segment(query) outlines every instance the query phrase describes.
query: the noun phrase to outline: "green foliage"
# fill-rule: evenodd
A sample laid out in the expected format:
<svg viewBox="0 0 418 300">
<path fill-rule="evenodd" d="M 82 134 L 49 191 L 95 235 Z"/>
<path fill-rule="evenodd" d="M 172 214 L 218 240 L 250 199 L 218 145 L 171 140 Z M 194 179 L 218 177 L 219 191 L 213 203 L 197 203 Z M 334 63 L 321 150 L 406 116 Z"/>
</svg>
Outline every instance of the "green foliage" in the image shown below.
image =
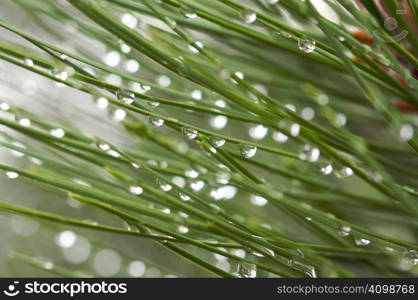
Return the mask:
<svg viewBox="0 0 418 300">
<path fill-rule="evenodd" d="M 69 226 L 83 234 L 89 231 L 98 248 L 105 248 L 106 233 L 119 239 L 111 248 L 121 252 L 147 239 L 163 250 L 157 257 L 133 257 L 164 269 L 164 256 L 170 252 L 180 257 L 178 264 L 187 266 L 178 273 L 174 266 L 165 273 L 182 276 L 254 277 L 259 276 L 306 277 L 415 276 L 418 259 L 417 140 L 414 130 L 418 123 L 417 1 L 387 1 L 317 0 L 292 1 L 251 0 L 245 1 L 223 0 L 74 0 L 58 1 L 15 0 L 5 4 L 14 13 L 27 19 L 27 25 L 16 24 L 11 16 L 1 18 L 0 58 L 12 70 L 14 65 L 36 74 L 35 78 L 54 82 L 54 88 L 36 93 L 26 86 L 21 92 L 12 81 L 6 83 L 25 99 L 19 104 L 7 93 L 0 100 L 1 146 L 32 159 L 25 161 L 8 160 L 0 166 L 9 179 L 21 180 L 43 195 L 42 206 L 17 205 L 3 192 L 0 211 L 38 219 L 51 234 Z M 53 265 L 44 263 L 33 253 L 20 254 L 13 251 L 11 258 L 57 275 L 86 276 L 84 270 L 70 271 L 75 268 L 63 260 Z M 65 201 L 59 202 L 54 212 L 48 207 L 58 192 L 59 199 L 83 204 L 81 208 L 69 209 Z M 57 103 L 71 103 L 57 112 Z M 193 263 L 204 271 L 192 268 L 185 261 Z M 106 109 L 106 117 L 96 112 Z"/>
</svg>

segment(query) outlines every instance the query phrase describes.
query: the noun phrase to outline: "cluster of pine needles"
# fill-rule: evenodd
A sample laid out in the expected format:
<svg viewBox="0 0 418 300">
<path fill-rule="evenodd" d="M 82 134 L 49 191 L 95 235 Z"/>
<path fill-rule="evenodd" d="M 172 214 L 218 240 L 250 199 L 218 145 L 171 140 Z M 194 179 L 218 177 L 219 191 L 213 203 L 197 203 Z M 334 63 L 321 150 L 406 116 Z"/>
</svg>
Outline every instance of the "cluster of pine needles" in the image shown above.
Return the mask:
<svg viewBox="0 0 418 300">
<path fill-rule="evenodd" d="M 29 264 L 40 272 L 64 276 L 150 276 L 291 277 L 410 277 L 418 274 L 418 142 L 415 131 L 418 126 L 418 2 L 414 0 L 245 0 L 1 0 L 0 27 L 1 92 L 0 97 L 0 131 L 2 186 L 0 212 L 6 216 L 18 215 L 38 226 L 42 232 L 20 238 L 26 246 L 11 251 L 9 265 Z M 90 266 L 88 255 L 59 256 L 49 242 L 53 236 L 66 253 L 85 236 L 102 257 L 112 267 L 117 259 L 126 270 Z M 20 200 L 11 194 L 13 189 L 30 189 Z M 155 271 L 145 274 L 144 263 Z M 136 247 L 146 247 L 147 251 L 138 251 Z M 9 230 L 2 226 L 2 236 Z"/>
</svg>

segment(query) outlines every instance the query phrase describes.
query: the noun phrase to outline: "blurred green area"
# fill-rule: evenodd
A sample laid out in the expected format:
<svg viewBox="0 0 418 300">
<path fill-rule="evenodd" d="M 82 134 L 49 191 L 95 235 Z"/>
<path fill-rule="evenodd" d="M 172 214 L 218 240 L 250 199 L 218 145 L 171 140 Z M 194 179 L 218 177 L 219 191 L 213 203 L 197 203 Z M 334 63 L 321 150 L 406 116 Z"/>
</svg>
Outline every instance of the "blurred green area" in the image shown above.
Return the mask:
<svg viewBox="0 0 418 300">
<path fill-rule="evenodd" d="M 211 274 L 177 256 L 151 241 L 131 237 L 76 228 L 2 213 L 0 217 L 0 276 L 51 276 L 51 272 L 8 258 L 12 250 L 87 276 L 136 276 L 153 277 L 170 276 L 189 277 L 212 276 Z M 282 104 L 293 103 L 298 111 L 313 107 L 321 125 L 334 128 L 337 117 L 348 118 L 347 130 L 369 140 L 392 146 L 396 133 L 388 130 L 378 113 L 363 105 L 364 98 L 348 76 L 299 56 L 262 45 L 239 52 L 248 42 L 237 39 L 227 46 L 219 46 L 221 38 L 213 39 L 202 33 L 199 37 L 229 62 L 232 69 L 241 71 L 249 82 L 258 84 L 268 90 L 270 96 L 281 100 Z M 142 154 L 153 154 L 162 159 L 151 162 L 163 168 L 168 151 L 128 133 L 120 122 L 115 121 L 115 111 L 109 112 L 97 109 L 90 96 L 66 87 L 58 89 L 48 80 L 0 60 L 0 100 L 8 100 L 41 118 L 82 133 L 87 136 L 99 136 Z M 385 211 L 350 201 L 350 196 L 344 195 L 344 205 L 340 205 L 341 198 L 331 192 L 322 193 L 320 188 L 252 165 L 250 161 L 246 166 L 253 168 L 259 178 L 265 178 L 275 187 L 294 195 L 294 200 L 303 204 L 310 205 L 367 229 L 416 244 L 418 237 L 415 223 L 401 213 L 392 215 Z M 0 180 L 0 200 L 79 219 L 127 229 L 127 224 L 110 214 L 79 203 L 68 195 L 26 179 L 11 180 L 3 175 Z M 80 34 L 71 32 L 73 24 L 64 24 L 67 32 L 63 34 L 60 28 L 60 17 L 50 18 L 24 10 L 11 1 L 4 0 L 0 5 L 0 18 L 24 31 L 96 60 L 105 59 L 115 41 L 108 41 L 107 47 Z M 285 212 L 277 209 L 270 203 L 262 207 L 252 193 L 232 189 L 232 199 L 221 199 L 222 207 L 233 217 L 244 220 L 249 224 L 275 228 L 285 236 L 312 243 L 320 243 L 321 239 Z M 161 112 L 178 119 L 239 139 L 258 141 L 260 133 L 266 130 L 261 125 L 228 120 L 228 126 L 222 125 L 223 120 L 200 112 L 191 112 L 179 107 L 162 107 Z M 257 160 L 269 166 L 277 166 L 309 179 L 322 179 L 315 165 L 258 150 Z M 332 187 L 341 187 L 344 191 L 379 199 L 385 197 L 356 176 L 342 180 L 336 177 L 327 178 L 327 184 Z M 387 275 L 379 272 L 378 257 L 373 263 L 378 265 L 369 269 L 371 263 L 357 260 L 349 255 L 344 259 L 334 259 L 338 264 L 362 276 Z M 183 246 L 186 250 L 197 254 L 204 260 L 234 274 L 238 268 L 237 262 L 209 252 L 201 252 L 190 246 Z M 141 61 L 141 78 L 159 84 L 165 71 L 138 52 L 134 56 Z M 47 174 L 45 170 L 28 157 L 17 157 L 5 149 L 0 154 L 0 160 L 9 165 L 20 165 L 40 174 Z M 301 146 L 294 141 L 278 144 L 278 138 L 271 129 L 261 141 L 264 145 L 298 154 Z M 183 43 L 144 17 L 145 21 L 152 23 L 156 27 L 147 27 L 149 35 L 169 48 Z M 168 72 L 172 82 L 170 87 L 193 98 L 193 93 L 199 87 Z M 396 164 L 414 174 L 418 161 L 417 156 L 396 157 Z M 405 270 L 399 270 L 401 250 L 398 254 L 386 259 L 390 270 L 395 269 L 394 273 L 403 277 Z M 1 40 L 24 45 L 36 52 L 35 47 L 0 29 Z M 399 184 L 417 186 L 415 178 L 398 173 L 394 174 Z M 109 179 L 108 176 L 78 160 L 73 160 L 74 166 Z M 203 97 L 209 105 L 216 105 L 220 98 L 203 88 Z M 160 130 L 183 146 L 183 137 L 166 129 Z M 41 145 L 19 135 L 14 136 L 42 152 Z M 209 196 L 216 183 L 208 181 L 202 193 Z M 321 86 L 330 87 L 331 92 L 327 95 L 313 85 L 320 79 Z M 286 77 L 287 72 L 304 75 L 304 79 Z M 321 270 L 323 276 L 337 276 L 333 270 Z M 104 71 L 102 75 L 109 82 L 119 82 Z M 144 174 L 143 181 L 154 182 L 154 177 Z M 170 96 L 162 91 L 153 92 L 154 96 Z M 380 251 L 381 247 L 373 243 L 369 248 Z M 329 106 L 321 104 L 321 99 L 332 102 Z M 199 237 L 199 232 L 191 232 L 190 237 Z M 137 117 L 140 122 L 148 121 L 146 117 Z M 266 272 L 260 271 L 259 276 L 271 276 Z M 190 144 L 191 149 L 200 149 L 196 144 Z M 238 155 L 238 146 L 230 146 Z M 126 73 L 126 59 L 121 70 Z M 186 177 L 187 185 L 194 182 Z M 71 156 L 63 155 L 63 162 Z M 64 1 L 58 5 L 66 7 Z M 409 272 L 416 274 L 416 268 Z M 170 157 L 175 164 L 177 159 Z"/>
</svg>

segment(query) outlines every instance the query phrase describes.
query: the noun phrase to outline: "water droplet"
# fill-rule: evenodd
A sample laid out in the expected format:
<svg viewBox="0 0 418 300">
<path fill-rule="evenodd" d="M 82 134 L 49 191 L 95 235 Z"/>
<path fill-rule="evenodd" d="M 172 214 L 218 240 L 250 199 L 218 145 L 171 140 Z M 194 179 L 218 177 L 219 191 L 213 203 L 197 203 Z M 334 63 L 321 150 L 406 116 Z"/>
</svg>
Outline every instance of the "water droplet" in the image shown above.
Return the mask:
<svg viewBox="0 0 418 300">
<path fill-rule="evenodd" d="M 210 203 L 209 205 L 212 211 L 216 213 L 220 213 L 223 212 L 223 209 L 217 205 L 213 203 Z"/>
<path fill-rule="evenodd" d="M 203 95 L 202 96 L 202 92 L 199 90 L 194 90 L 191 92 L 191 96 L 193 99 L 200 100 L 201 100 Z"/>
<path fill-rule="evenodd" d="M 266 252 L 267 252 L 269 256 L 274 257 L 275 257 L 275 254 L 273 250 L 263 247 L 261 247 L 265 253 Z M 260 257 L 265 257 L 265 255 L 264 254 L 257 251 L 251 250 L 250 249 L 250 253 L 255 256 Z"/>
<path fill-rule="evenodd" d="M 19 124 L 22 126 L 27 127 L 31 126 L 31 121 L 29 119 L 25 118 L 19 120 Z"/>
<path fill-rule="evenodd" d="M 7 171 L 6 174 L 6 176 L 10 179 L 15 179 L 19 177 L 19 174 L 16 172 L 11 171 Z"/>
<path fill-rule="evenodd" d="M 193 191 L 198 192 L 204 188 L 205 184 L 205 182 L 201 180 L 196 180 L 198 181 L 194 181 L 190 183 L 190 187 Z"/>
<path fill-rule="evenodd" d="M 402 254 L 402 258 L 401 258 L 405 263 L 411 267 L 417 265 L 418 263 L 418 251 L 414 250 L 407 250 Z"/>
<path fill-rule="evenodd" d="M 139 195 L 143 193 L 143 189 L 139 186 L 132 186 L 129 188 L 129 192 L 134 195 Z"/>
<path fill-rule="evenodd" d="M 181 188 L 184 188 L 186 183 L 185 179 L 182 177 L 178 176 L 174 176 L 172 179 L 172 183 L 173 183 L 177 186 Z"/>
<path fill-rule="evenodd" d="M 162 190 L 166 192 L 170 191 L 172 188 L 173 187 L 169 184 L 162 181 L 158 179 L 157 178 L 157 183 Z"/>
<path fill-rule="evenodd" d="M 10 149 L 11 154 L 15 157 L 23 157 L 25 154 L 16 150 L 12 149 Z M 14 141 L 12 143 L 13 145 L 18 147 L 21 148 L 26 149 L 26 147 L 22 144 L 20 142 Z"/>
<path fill-rule="evenodd" d="M 52 71 L 52 75 L 53 75 L 57 78 L 63 80 L 67 80 L 68 78 L 68 73 L 65 71 L 57 69 L 53 69 Z"/>
<path fill-rule="evenodd" d="M 113 119 L 118 122 L 119 122 L 123 121 L 126 117 L 127 114 L 125 110 L 121 109 L 116 109 L 113 114 Z"/>
<path fill-rule="evenodd" d="M 160 127 L 164 125 L 164 120 L 159 118 L 154 117 L 150 117 L 149 119 L 150 123 L 153 127 Z"/>
<path fill-rule="evenodd" d="M 222 115 L 217 115 L 219 116 L 212 117 L 209 122 L 211 127 L 217 130 L 223 129 L 227 124 L 228 123 L 228 119 L 227 117 Z"/>
<path fill-rule="evenodd" d="M 250 137 L 254 139 L 259 140 L 263 139 L 267 134 L 269 129 L 266 127 L 260 124 L 261 125 L 258 125 L 249 129 L 249 133 Z"/>
<path fill-rule="evenodd" d="M 308 120 L 308 121 L 313 119 L 315 115 L 315 112 L 313 108 L 309 107 L 306 107 L 302 109 L 301 114 L 303 119 Z"/>
<path fill-rule="evenodd" d="M 383 246 L 383 251 L 385 251 L 387 253 L 393 253 L 394 251 L 395 250 L 391 247 L 385 246 L 384 248 Z"/>
<path fill-rule="evenodd" d="M 311 162 L 317 162 L 320 156 L 320 151 L 319 149 L 307 144 L 303 146 L 300 154 L 299 157 L 301 160 Z"/>
<path fill-rule="evenodd" d="M 256 278 L 257 274 L 257 269 L 256 265 L 244 262 L 243 262 L 238 265 L 238 271 L 239 275 L 243 278 Z"/>
<path fill-rule="evenodd" d="M 115 67 L 119 64 L 121 59 L 121 55 L 116 51 L 111 51 L 107 53 L 106 53 L 103 59 L 103 60 L 105 64 L 111 67 Z"/>
<path fill-rule="evenodd" d="M 376 171 L 370 170 L 369 172 L 368 170 L 368 174 L 370 178 L 370 179 L 376 182 L 382 182 L 383 178 L 383 177 L 380 173 Z"/>
<path fill-rule="evenodd" d="M 126 104 L 132 104 L 134 101 L 135 97 L 134 93 L 129 91 L 130 90 L 118 90 L 116 93 L 116 95 L 118 99 L 119 100 Z"/>
<path fill-rule="evenodd" d="M 116 151 L 111 149 L 107 151 L 108 154 L 114 157 L 120 157 L 120 154 Z"/>
<path fill-rule="evenodd" d="M 414 129 L 412 125 L 410 124 L 403 124 L 400 129 L 399 133 L 400 135 L 400 139 L 405 142 L 407 142 L 411 140 L 413 138 L 414 134 Z"/>
<path fill-rule="evenodd" d="M 295 137 L 299 135 L 300 131 L 300 125 L 296 123 L 295 123 L 290 126 L 290 132 L 291 136 Z"/>
<path fill-rule="evenodd" d="M 257 151 L 257 147 L 251 145 L 244 144 L 240 146 L 240 152 L 243 157 L 247 159 L 254 157 Z"/>
<path fill-rule="evenodd" d="M 61 138 L 65 136 L 65 131 L 63 129 L 59 128 L 55 129 L 50 130 L 50 134 L 58 138 Z"/>
<path fill-rule="evenodd" d="M 33 60 L 29 58 L 25 58 L 24 60 L 24 64 L 30 67 L 34 66 L 34 64 Z"/>
<path fill-rule="evenodd" d="M 312 266 L 307 265 L 295 260 L 290 260 L 289 263 L 290 266 L 305 273 L 306 274 L 311 278 L 315 278 L 317 277 L 315 268 Z"/>
<path fill-rule="evenodd" d="M 150 91 L 151 89 L 151 87 L 147 85 L 144 85 L 140 83 L 136 82 L 131 82 L 130 85 L 131 90 L 135 91 L 135 92 L 144 94 Z"/>
<path fill-rule="evenodd" d="M 296 112 L 296 107 L 292 104 L 289 103 L 284 105 L 285 107 L 286 108 L 291 111 L 294 112 Z"/>
<path fill-rule="evenodd" d="M 193 170 L 189 170 L 185 171 L 185 176 L 190 177 L 188 178 L 193 178 L 193 179 L 198 177 L 199 176 L 199 172 L 196 172 L 198 171 L 191 169 Z"/>
<path fill-rule="evenodd" d="M 141 166 L 136 163 L 132 162 L 131 165 L 133 168 L 137 169 L 141 168 L 139 167 Z"/>
<path fill-rule="evenodd" d="M 323 106 L 327 105 L 329 103 L 329 99 L 328 95 L 321 93 L 317 96 L 317 100 L 318 104 L 322 105 Z"/>
<path fill-rule="evenodd" d="M 181 200 L 186 202 L 191 200 L 191 198 L 187 195 L 180 192 L 179 195 L 179 196 Z"/>
<path fill-rule="evenodd" d="M 91 186 L 88 182 L 86 182 L 80 179 L 74 179 L 73 181 L 78 184 L 81 185 L 88 187 L 92 187 Z"/>
<path fill-rule="evenodd" d="M 104 143 L 99 143 L 98 145 L 99 149 L 103 151 L 107 151 L 110 150 L 110 146 L 108 144 Z"/>
<path fill-rule="evenodd" d="M 336 217 L 334 214 L 330 213 L 326 213 L 326 216 L 331 219 L 335 219 Z"/>
<path fill-rule="evenodd" d="M 39 159 L 34 157 L 30 157 L 31 162 L 36 165 L 41 165 L 44 163 Z"/>
<path fill-rule="evenodd" d="M 122 85 L 122 80 L 121 76 L 120 76 L 116 74 L 113 74 L 109 73 L 111 74 L 107 74 L 105 78 L 105 82 L 109 84 L 114 86 L 118 86 L 118 87 Z"/>
<path fill-rule="evenodd" d="M 316 42 L 312 39 L 306 37 L 298 40 L 298 46 L 300 50 L 306 53 L 311 53 L 315 51 L 316 47 Z"/>
<path fill-rule="evenodd" d="M 8 103 L 2 102 L 0 104 L 0 109 L 4 111 L 8 111 L 10 109 L 10 105 Z"/>
<path fill-rule="evenodd" d="M 145 101 L 145 103 L 153 109 L 154 109 L 160 106 L 160 102 L 154 101 Z"/>
<path fill-rule="evenodd" d="M 342 167 L 342 168 L 338 170 L 334 170 L 334 173 L 337 178 L 344 178 L 352 176 L 354 173 L 352 169 L 348 167 Z"/>
<path fill-rule="evenodd" d="M 351 227 L 346 225 L 343 225 L 339 227 L 338 233 L 339 235 L 344 237 L 349 235 L 351 231 Z"/>
<path fill-rule="evenodd" d="M 124 68 L 130 73 L 135 73 L 140 69 L 140 65 L 138 61 L 133 59 L 132 59 L 125 61 Z"/>
<path fill-rule="evenodd" d="M 246 23 L 249 24 L 251 24 L 255 22 L 257 18 L 257 16 L 256 12 L 253 11 L 248 9 L 246 9 L 242 11 L 240 15 L 242 20 Z"/>
<path fill-rule="evenodd" d="M 234 249 L 236 250 L 232 250 L 232 253 L 237 256 L 241 258 L 245 258 L 246 257 L 246 253 L 245 250 L 241 249 Z"/>
<path fill-rule="evenodd" d="M 347 118 L 345 114 L 341 113 L 338 113 L 335 118 L 334 123 L 336 127 L 341 127 L 345 126 L 347 122 Z"/>
<path fill-rule="evenodd" d="M 127 13 L 126 13 L 122 15 L 120 19 L 123 24 L 130 28 L 135 28 L 137 25 L 138 21 L 136 17 L 131 14 Z"/>
<path fill-rule="evenodd" d="M 189 140 L 191 140 L 195 139 L 198 135 L 198 131 L 192 128 L 184 127 L 182 129 L 182 133 L 185 138 Z"/>
<path fill-rule="evenodd" d="M 288 136 L 287 136 L 284 134 L 278 131 L 275 131 L 273 134 L 273 138 L 276 142 L 280 143 L 284 143 L 288 140 Z"/>
<path fill-rule="evenodd" d="M 221 261 L 227 261 L 228 259 L 229 258 L 218 253 L 215 253 L 213 254 L 216 260 Z M 217 249 L 224 251 L 226 251 L 226 249 L 222 247 L 220 247 Z"/>
<path fill-rule="evenodd" d="M 262 197 L 258 195 L 251 195 L 250 199 L 251 203 L 257 206 L 265 206 L 268 202 L 268 200 L 263 197 Z"/>
<path fill-rule="evenodd" d="M 179 227 L 178 225 L 177 231 L 182 234 L 185 234 L 189 232 L 189 228 L 187 226 L 181 225 Z"/>
<path fill-rule="evenodd" d="M 193 53 L 195 54 L 199 53 L 204 46 L 204 44 L 203 43 L 199 41 L 196 41 L 192 43 L 193 44 L 188 45 L 188 49 Z"/>
<path fill-rule="evenodd" d="M 186 219 L 189 218 L 189 215 L 183 212 L 179 212 L 179 216 L 181 216 L 181 217 Z"/>
<path fill-rule="evenodd" d="M 318 166 L 319 172 L 324 175 L 330 175 L 332 173 L 333 169 L 332 165 L 329 163 L 320 163 Z"/>
<path fill-rule="evenodd" d="M 209 139 L 210 144 L 214 147 L 216 148 L 220 148 L 221 147 L 226 143 L 225 139 L 218 137 L 214 136 L 211 136 Z"/>
<path fill-rule="evenodd" d="M 370 240 L 363 238 L 355 238 L 354 240 L 356 245 L 359 246 L 366 246 L 370 244 Z"/>
<path fill-rule="evenodd" d="M 157 162 L 154 160 L 148 160 L 147 163 L 148 164 L 152 166 L 158 166 L 158 162 Z"/>
<path fill-rule="evenodd" d="M 225 101 L 221 99 L 217 99 L 219 100 L 216 100 L 214 104 L 215 104 L 215 106 L 223 108 L 227 107 L 227 105 Z"/>
<path fill-rule="evenodd" d="M 77 235 L 72 231 L 67 230 L 67 231 L 60 232 L 60 233 L 56 235 L 55 240 L 56 244 L 60 247 L 65 248 L 70 248 L 76 243 L 77 239 Z"/>
<path fill-rule="evenodd" d="M 238 79 L 243 80 L 245 76 L 244 73 L 243 73 L 239 71 L 238 71 L 233 74 L 233 75 L 238 78 Z M 231 76 L 231 81 L 235 84 L 237 84 L 237 81 L 233 78 Z"/>
<path fill-rule="evenodd" d="M 68 75 L 67 71 L 59 69 L 54 68 L 51 72 L 54 77 L 62 81 L 66 81 L 68 79 L 69 75 Z M 55 82 L 55 84 L 57 87 L 61 87 L 65 85 L 64 84 L 60 82 Z"/>
<path fill-rule="evenodd" d="M 107 108 L 109 103 L 109 102 L 106 98 L 102 97 L 100 97 L 96 100 L 96 104 L 99 109 L 103 110 Z"/>
<path fill-rule="evenodd" d="M 197 16 L 196 12 L 192 9 L 189 7 L 184 7 L 184 6 L 180 8 L 180 10 L 183 16 L 187 19 L 191 20 L 196 18 Z"/>
<path fill-rule="evenodd" d="M 48 261 L 47 262 L 43 262 L 42 265 L 45 269 L 49 270 L 53 269 L 54 265 L 52 262 Z"/>
<path fill-rule="evenodd" d="M 169 214 L 171 213 L 171 212 L 170 208 L 164 208 L 160 210 L 164 213 Z"/>
<path fill-rule="evenodd" d="M 157 84 L 159 84 L 161 86 L 165 87 L 169 87 L 171 85 L 171 81 L 170 77 L 169 77 L 165 75 L 159 75 L 161 76 L 157 76 L 156 80 Z"/>
<path fill-rule="evenodd" d="M 126 54 L 131 52 L 131 47 L 124 43 L 125 42 L 120 41 L 120 48 L 122 52 Z"/>
<path fill-rule="evenodd" d="M 406 192 L 410 193 L 414 193 L 412 194 L 416 193 L 415 189 L 409 186 L 405 185 L 404 184 L 403 188 Z"/>
</svg>

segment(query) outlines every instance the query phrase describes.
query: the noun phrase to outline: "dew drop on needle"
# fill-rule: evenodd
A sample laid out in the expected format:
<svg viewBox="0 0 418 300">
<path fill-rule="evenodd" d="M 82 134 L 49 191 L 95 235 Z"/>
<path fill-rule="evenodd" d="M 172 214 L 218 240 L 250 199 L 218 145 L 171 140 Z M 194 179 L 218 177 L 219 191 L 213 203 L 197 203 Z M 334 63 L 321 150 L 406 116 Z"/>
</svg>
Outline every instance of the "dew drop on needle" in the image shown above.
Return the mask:
<svg viewBox="0 0 418 300">
<path fill-rule="evenodd" d="M 257 14 L 253 11 L 248 9 L 243 9 L 245 10 L 242 10 L 240 15 L 242 20 L 247 24 L 251 24 L 255 22 L 257 18 Z"/>
<path fill-rule="evenodd" d="M 164 120 L 159 118 L 154 117 L 150 117 L 149 120 L 150 124 L 154 127 L 160 127 L 164 125 Z"/>
<path fill-rule="evenodd" d="M 256 265 L 244 262 L 243 262 L 238 265 L 238 272 L 241 278 L 256 278 L 257 274 L 257 269 Z"/>
<path fill-rule="evenodd" d="M 186 139 L 191 140 L 195 139 L 198 135 L 198 131 L 192 128 L 187 127 L 183 127 L 182 130 L 182 134 Z"/>
<path fill-rule="evenodd" d="M 186 19 L 191 20 L 195 19 L 197 16 L 196 12 L 192 9 L 189 7 L 181 7 L 180 10 L 181 13 Z"/>
<path fill-rule="evenodd" d="M 257 151 L 257 147 L 251 145 L 244 144 L 240 146 L 240 150 L 241 156 L 242 156 L 247 159 L 251 158 L 255 155 Z"/>
<path fill-rule="evenodd" d="M 219 137 L 213 136 L 209 138 L 209 141 L 212 146 L 216 148 L 220 148 L 221 147 L 226 143 L 225 139 Z"/>
<path fill-rule="evenodd" d="M 135 97 L 134 93 L 131 92 L 127 90 L 120 90 L 116 92 L 117 99 L 126 104 L 132 104 L 134 101 Z"/>
</svg>

